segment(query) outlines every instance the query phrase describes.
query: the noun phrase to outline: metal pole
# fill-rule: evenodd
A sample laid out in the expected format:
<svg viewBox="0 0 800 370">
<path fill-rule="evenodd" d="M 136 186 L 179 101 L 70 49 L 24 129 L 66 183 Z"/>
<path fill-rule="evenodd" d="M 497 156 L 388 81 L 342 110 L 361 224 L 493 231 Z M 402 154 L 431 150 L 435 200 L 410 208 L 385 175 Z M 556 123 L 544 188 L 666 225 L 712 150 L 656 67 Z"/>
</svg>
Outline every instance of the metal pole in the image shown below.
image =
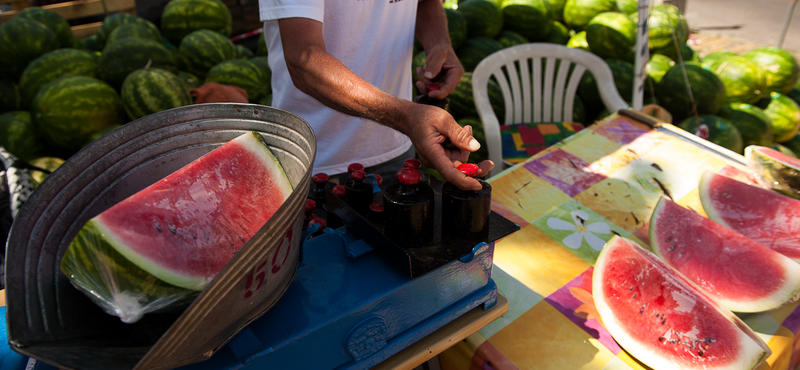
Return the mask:
<svg viewBox="0 0 800 370">
<path fill-rule="evenodd" d="M 785 36 L 788 30 L 791 20 L 794 9 L 797 3 L 797 0 L 791 0 L 786 12 L 782 29 L 780 37 L 778 42 L 777 47 L 782 48 L 785 38 Z"/>
<path fill-rule="evenodd" d="M 637 29 L 637 36 L 635 54 L 634 75 L 632 103 L 634 111 L 641 111 L 643 107 L 644 83 L 647 76 L 645 69 L 646 65 L 649 60 L 649 33 L 648 22 L 650 10 L 650 6 L 654 0 L 639 0 L 639 17 Z"/>
</svg>

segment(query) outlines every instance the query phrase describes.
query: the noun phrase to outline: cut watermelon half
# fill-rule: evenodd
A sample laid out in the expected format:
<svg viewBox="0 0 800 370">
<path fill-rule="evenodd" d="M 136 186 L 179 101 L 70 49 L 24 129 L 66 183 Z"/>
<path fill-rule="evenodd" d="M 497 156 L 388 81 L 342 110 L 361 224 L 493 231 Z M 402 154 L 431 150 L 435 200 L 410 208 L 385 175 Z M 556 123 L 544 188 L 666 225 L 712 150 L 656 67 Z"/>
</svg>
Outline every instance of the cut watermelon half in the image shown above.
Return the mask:
<svg viewBox="0 0 800 370">
<path fill-rule="evenodd" d="M 669 265 L 679 271 L 704 290 L 721 305 L 734 312 L 761 312 L 776 308 L 790 301 L 800 290 L 800 264 L 742 235 L 662 197 L 655 208 L 650 221 L 649 237 L 653 251 Z"/>
<path fill-rule="evenodd" d="M 615 340 L 631 355 L 648 366 L 658 370 L 725 369 L 753 369 L 772 353 L 769 348 L 736 316 L 716 303 L 680 273 L 634 242 L 615 235 L 608 242 L 600 254 L 593 270 L 593 295 L 595 304 L 603 323 Z"/>
<path fill-rule="evenodd" d="M 772 189 L 782 194 L 798 199 L 800 199 L 800 159 L 790 156 L 772 148 L 761 146 L 748 146 L 745 150 L 745 156 L 748 162 L 748 166 L 754 170 L 757 178 L 762 186 Z"/>
<path fill-rule="evenodd" d="M 715 173 L 708 171 L 701 178 L 699 189 L 699 194 L 704 210 L 710 219 L 800 263 L 800 201 L 773 192 L 756 186 L 749 185 Z"/>
<path fill-rule="evenodd" d="M 72 242 L 61 262 L 61 269 L 76 287 L 85 293 L 108 312 L 118 316 L 125 322 L 134 322 L 144 313 L 171 307 L 177 302 L 185 303 L 208 285 L 241 248 L 261 229 L 292 193 L 292 187 L 281 165 L 258 133 L 250 132 L 231 140 L 159 181 L 118 203 L 87 222 Z"/>
</svg>

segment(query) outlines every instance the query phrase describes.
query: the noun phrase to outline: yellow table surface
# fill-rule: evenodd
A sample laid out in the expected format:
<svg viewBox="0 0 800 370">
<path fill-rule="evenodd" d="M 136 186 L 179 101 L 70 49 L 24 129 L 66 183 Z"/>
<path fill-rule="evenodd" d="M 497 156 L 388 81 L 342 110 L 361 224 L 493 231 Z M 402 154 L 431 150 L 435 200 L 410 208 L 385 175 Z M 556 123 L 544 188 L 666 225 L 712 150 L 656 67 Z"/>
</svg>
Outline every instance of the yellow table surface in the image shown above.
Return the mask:
<svg viewBox="0 0 800 370">
<path fill-rule="evenodd" d="M 707 170 L 745 170 L 743 157 L 726 150 L 712 150 L 692 142 L 692 137 L 680 134 L 680 130 L 668 125 L 660 130 L 654 130 L 628 117 L 613 115 L 490 179 L 493 190 L 493 210 L 519 224 L 521 229 L 496 243 L 493 276 L 501 292 L 509 301 L 509 313 L 439 355 L 442 370 L 516 369 L 567 370 L 587 369 L 608 370 L 648 369 L 619 347 L 603 326 L 598 322 L 591 291 L 593 265 L 601 248 L 615 233 L 647 245 L 648 220 L 665 187 L 675 201 L 704 215 L 697 191 L 700 176 Z M 797 302 L 769 312 L 739 315 L 774 352 L 759 369 L 795 369 L 800 362 L 800 309 Z M 579 219 L 586 220 L 583 226 L 577 224 Z"/>
</svg>

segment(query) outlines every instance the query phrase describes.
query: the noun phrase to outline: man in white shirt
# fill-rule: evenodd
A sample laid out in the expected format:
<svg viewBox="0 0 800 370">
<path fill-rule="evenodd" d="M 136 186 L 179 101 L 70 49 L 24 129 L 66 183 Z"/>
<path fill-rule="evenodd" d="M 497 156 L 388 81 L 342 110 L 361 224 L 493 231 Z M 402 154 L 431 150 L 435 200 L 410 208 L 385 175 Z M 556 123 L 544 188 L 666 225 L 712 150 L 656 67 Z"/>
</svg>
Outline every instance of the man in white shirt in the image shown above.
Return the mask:
<svg viewBox="0 0 800 370">
<path fill-rule="evenodd" d="M 439 108 L 411 102 L 413 90 L 411 62 L 415 34 L 427 53 L 426 67 L 417 71 L 420 78 L 416 86 L 425 92 L 425 86 L 435 82 L 441 89 L 428 93 L 430 97 L 442 99 L 452 92 L 464 72 L 451 46 L 441 0 L 259 0 L 260 11 L 272 74 L 273 106 L 296 114 L 306 120 L 314 129 L 318 142 L 314 171 L 335 174 L 345 172 L 349 163 L 360 162 L 368 168 L 396 160 L 401 162 L 411 154 L 412 145 L 423 164 L 438 170 L 444 179 L 464 189 L 480 189 L 480 184 L 458 171 L 456 167 L 467 160 L 468 154 L 481 146 L 474 138 L 470 127 L 460 127 L 447 112 Z M 494 166 L 489 160 L 479 164 L 481 177 Z M 454 146 L 442 146 L 448 139 Z"/>
</svg>

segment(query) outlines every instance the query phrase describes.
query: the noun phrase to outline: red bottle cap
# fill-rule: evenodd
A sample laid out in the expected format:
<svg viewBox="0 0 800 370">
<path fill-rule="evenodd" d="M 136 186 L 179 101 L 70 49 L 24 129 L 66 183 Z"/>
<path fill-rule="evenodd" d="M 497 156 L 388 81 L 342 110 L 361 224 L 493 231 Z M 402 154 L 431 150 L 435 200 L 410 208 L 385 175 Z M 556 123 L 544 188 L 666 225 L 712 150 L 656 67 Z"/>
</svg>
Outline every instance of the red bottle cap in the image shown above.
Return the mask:
<svg viewBox="0 0 800 370">
<path fill-rule="evenodd" d="M 381 186 L 383 181 L 382 176 L 381 176 L 378 174 L 372 174 L 370 175 L 374 176 L 379 187 L 380 186 Z"/>
<path fill-rule="evenodd" d="M 440 86 L 436 84 L 429 84 L 425 86 L 427 87 L 428 92 L 438 90 L 440 89 Z"/>
<path fill-rule="evenodd" d="M 309 227 L 314 224 L 319 224 L 320 226 L 320 231 L 326 228 L 327 224 L 327 222 L 323 219 L 319 217 L 315 217 L 311 219 L 308 224 Z"/>
<path fill-rule="evenodd" d="M 421 174 L 417 169 L 411 168 L 404 168 L 397 172 L 396 177 L 399 182 L 404 185 L 414 185 L 419 183 L 421 179 Z"/>
<path fill-rule="evenodd" d="M 378 202 L 374 202 L 370 204 L 370 210 L 373 212 L 383 212 L 384 210 L 384 206 L 383 202 L 379 201 Z"/>
<path fill-rule="evenodd" d="M 338 197 L 340 197 L 340 198 L 345 196 L 346 190 L 344 185 L 337 185 L 332 189 L 332 193 Z"/>
<path fill-rule="evenodd" d="M 476 177 L 479 171 L 479 167 L 477 165 L 470 163 L 463 163 L 457 167 L 457 169 L 467 176 L 470 177 Z"/>
<path fill-rule="evenodd" d="M 329 176 L 325 173 L 318 173 L 312 176 L 312 181 L 316 184 L 325 184 L 329 180 Z"/>
<path fill-rule="evenodd" d="M 347 169 L 348 173 L 351 173 L 356 170 L 362 170 L 362 171 L 366 168 L 362 165 L 364 164 L 357 163 L 353 163 L 349 165 Z"/>
<path fill-rule="evenodd" d="M 421 168 L 421 164 L 419 160 L 415 158 L 408 158 L 410 159 L 406 159 L 403 163 L 404 168 L 412 168 L 417 169 Z"/>
<path fill-rule="evenodd" d="M 354 180 L 359 181 L 363 181 L 366 177 L 366 173 L 362 170 L 361 170 L 358 169 L 351 172 L 351 178 Z"/>
<path fill-rule="evenodd" d="M 312 199 L 307 199 L 305 203 L 305 210 L 306 214 L 313 212 L 313 211 L 316 207 L 316 202 Z"/>
</svg>

